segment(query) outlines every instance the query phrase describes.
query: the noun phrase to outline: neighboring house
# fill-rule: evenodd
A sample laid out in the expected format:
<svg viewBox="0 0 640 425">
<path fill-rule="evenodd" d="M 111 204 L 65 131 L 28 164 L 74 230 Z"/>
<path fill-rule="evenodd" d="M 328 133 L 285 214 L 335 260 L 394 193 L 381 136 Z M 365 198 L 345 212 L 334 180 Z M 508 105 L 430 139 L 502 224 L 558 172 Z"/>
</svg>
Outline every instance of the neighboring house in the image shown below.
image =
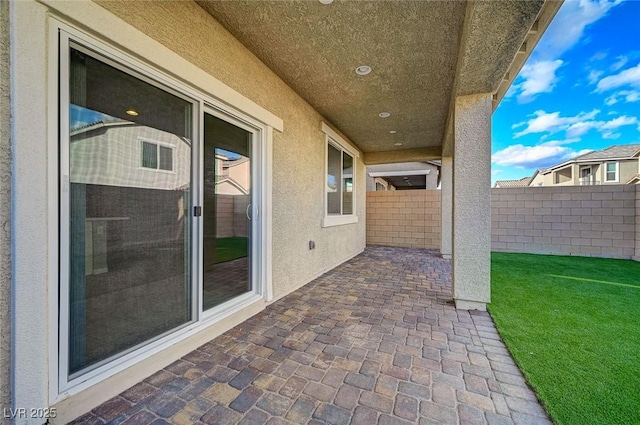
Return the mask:
<svg viewBox="0 0 640 425">
<path fill-rule="evenodd" d="M 525 187 L 529 186 L 532 179 L 531 177 L 525 177 L 518 180 L 500 180 L 495 182 L 494 188 L 508 188 L 521 187 Z"/>
<path fill-rule="evenodd" d="M 639 181 L 640 167 L 639 161 L 640 151 L 640 144 L 630 144 L 626 145 L 616 145 L 600 150 L 587 153 L 545 169 L 539 170 L 532 176 L 529 186 L 556 186 L 560 185 L 567 186 L 620 184 L 635 184 Z"/>
<path fill-rule="evenodd" d="M 250 169 L 251 163 L 250 158 L 234 156 L 232 158 L 223 154 L 216 154 L 216 169 L 220 173 L 216 175 L 216 193 L 228 195 L 246 195 L 250 193 Z"/>
<path fill-rule="evenodd" d="M 348 2 L 290 1 L 140 1 L 136 2 L 26 0 L 0 2 L 0 331 L 0 405 L 5 411 L 56 409 L 56 417 L 16 418 L 19 424 L 67 423 L 154 373 L 364 250 L 366 241 L 366 165 L 441 161 L 442 255 L 453 258 L 452 293 L 456 308 L 485 310 L 490 298 L 490 185 L 491 115 L 559 8 L 557 1 Z M 232 299 L 219 296 L 222 283 L 212 257 L 221 233 L 217 206 L 225 196 L 244 197 L 244 203 L 233 204 L 234 226 L 223 231 L 246 243 Z"/>
<path fill-rule="evenodd" d="M 367 181 L 367 191 L 403 190 L 418 189 L 437 189 L 439 185 L 440 165 L 440 161 L 427 161 L 425 162 L 416 162 L 389 164 L 371 165 L 366 167 Z"/>
</svg>

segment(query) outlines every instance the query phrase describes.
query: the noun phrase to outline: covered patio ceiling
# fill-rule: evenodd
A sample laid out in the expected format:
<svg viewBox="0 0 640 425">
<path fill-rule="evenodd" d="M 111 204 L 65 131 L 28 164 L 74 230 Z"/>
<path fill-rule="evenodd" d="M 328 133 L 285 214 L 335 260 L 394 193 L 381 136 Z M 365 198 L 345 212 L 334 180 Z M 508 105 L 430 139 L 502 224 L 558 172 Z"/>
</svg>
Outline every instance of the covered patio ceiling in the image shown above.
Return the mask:
<svg viewBox="0 0 640 425">
<path fill-rule="evenodd" d="M 503 95 L 560 5 L 560 1 L 539 0 L 521 1 L 352 1 L 338 0 L 326 5 L 316 0 L 232 1 L 198 0 L 200 5 L 364 152 L 364 161 L 369 164 L 433 159 L 451 155 L 452 103 L 456 96 L 478 93 L 494 93 L 494 107 Z M 356 75 L 356 67 L 368 65 L 373 69 L 369 75 Z M 379 117 L 383 111 L 391 114 L 386 118 Z"/>
</svg>

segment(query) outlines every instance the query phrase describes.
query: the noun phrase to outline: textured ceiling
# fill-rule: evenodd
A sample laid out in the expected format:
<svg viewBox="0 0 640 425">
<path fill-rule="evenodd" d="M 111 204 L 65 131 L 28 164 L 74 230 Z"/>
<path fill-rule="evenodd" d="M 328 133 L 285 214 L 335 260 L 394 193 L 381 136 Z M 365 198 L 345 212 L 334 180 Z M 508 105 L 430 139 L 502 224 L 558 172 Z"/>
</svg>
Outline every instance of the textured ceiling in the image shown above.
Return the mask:
<svg viewBox="0 0 640 425">
<path fill-rule="evenodd" d="M 241 42 L 350 139 L 365 153 L 442 146 L 455 85 L 464 88 L 464 92 L 483 89 L 496 90 L 542 4 L 542 0 L 526 2 L 512 1 L 486 1 L 473 3 L 472 17 L 465 1 L 355 1 L 337 0 L 329 5 L 323 5 L 316 0 L 234 1 L 199 0 L 198 4 L 214 17 Z M 374 71 L 366 76 L 357 76 L 354 71 L 358 65 L 370 65 Z M 381 111 L 391 112 L 390 118 L 377 117 Z M 394 142 L 403 142 L 401 147 L 394 146 Z M 462 80 L 455 73 L 465 76 Z"/>
</svg>

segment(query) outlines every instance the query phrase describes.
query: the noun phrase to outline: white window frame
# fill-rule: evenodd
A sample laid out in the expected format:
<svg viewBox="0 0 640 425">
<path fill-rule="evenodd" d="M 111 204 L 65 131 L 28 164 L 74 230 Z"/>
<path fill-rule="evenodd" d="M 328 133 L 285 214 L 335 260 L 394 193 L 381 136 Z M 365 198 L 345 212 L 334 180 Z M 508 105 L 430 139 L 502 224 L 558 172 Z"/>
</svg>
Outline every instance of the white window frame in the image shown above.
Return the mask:
<svg viewBox="0 0 640 425">
<path fill-rule="evenodd" d="M 254 116 L 234 108 L 230 103 L 246 107 L 248 101 L 240 95 L 226 92 L 224 97 L 233 99 L 237 98 L 238 102 L 224 102 L 205 92 L 189 86 L 107 44 L 103 43 L 52 16 L 49 22 L 50 51 L 54 59 L 50 63 L 49 74 L 55 83 L 51 84 L 50 105 L 52 112 L 48 121 L 51 130 L 50 152 L 55 153 L 49 161 L 50 181 L 57 182 L 67 164 L 58 164 L 58 148 L 62 162 L 69 159 L 69 128 L 59 123 L 68 122 L 68 108 L 59 107 L 68 103 L 68 81 L 59 80 L 58 75 L 68 76 L 68 56 L 71 42 L 93 52 L 93 56 L 144 81 L 193 102 L 192 187 L 195 205 L 202 205 L 203 188 L 198 173 L 203 160 L 201 139 L 203 134 L 203 113 L 215 111 L 231 124 L 252 128 L 256 144 L 254 159 L 258 172 L 253 173 L 254 206 L 251 211 L 255 221 L 252 225 L 256 240 L 252 266 L 255 277 L 252 290 L 216 308 L 202 311 L 202 249 L 201 220 L 191 220 L 192 256 L 200 256 L 192 262 L 192 320 L 174 329 L 86 369 L 71 378 L 68 372 L 69 300 L 67 295 L 69 284 L 68 255 L 61 251 L 58 256 L 58 245 L 68 243 L 69 229 L 63 225 L 50 229 L 52 258 L 49 327 L 55 336 L 49 348 L 50 367 L 49 393 L 52 404 L 79 393 L 132 366 L 161 352 L 260 301 L 269 303 L 273 298 L 270 250 L 263 247 L 271 245 L 272 236 L 271 223 L 272 146 L 274 129 L 282 131 L 282 121 L 265 110 Z M 68 216 L 68 202 L 58 194 L 57 183 L 53 184 L 49 201 L 50 210 L 62 224 Z M 68 187 L 68 178 L 61 176 L 61 191 Z M 159 145 L 166 144 L 150 141 Z M 255 112 L 249 107 L 249 113 Z M 164 172 L 169 170 L 154 170 Z"/>
<path fill-rule="evenodd" d="M 139 168 L 143 170 L 165 173 L 170 173 L 175 174 L 174 167 L 175 166 L 174 161 L 175 160 L 174 153 L 175 150 L 173 145 L 168 144 L 149 139 L 143 138 L 139 138 L 138 140 L 140 144 L 140 163 Z M 143 146 L 145 143 L 155 145 L 157 148 L 156 154 L 157 166 L 156 168 L 146 167 L 142 164 L 143 158 L 143 154 L 144 150 Z M 160 148 L 163 147 L 171 150 L 172 162 L 171 162 L 173 168 L 169 169 L 160 168 Z"/>
<path fill-rule="evenodd" d="M 619 181 L 619 175 L 620 163 L 617 161 L 608 161 L 604 163 L 603 172 L 604 176 L 603 177 L 603 181 L 607 183 L 618 183 Z M 609 175 L 607 168 L 608 164 L 614 164 L 615 166 L 615 177 L 613 180 L 609 180 L 608 177 L 608 173 Z"/>
<path fill-rule="evenodd" d="M 592 165 L 580 165 L 579 168 L 578 179 L 578 183 L 579 181 L 580 185 L 585 185 L 583 180 L 582 173 L 583 170 L 589 169 L 588 184 L 586 185 L 592 185 L 592 184 L 595 180 L 593 172 L 593 168 Z"/>
<path fill-rule="evenodd" d="M 358 190 L 356 189 L 357 183 L 356 176 L 358 153 L 349 143 L 330 127 L 326 124 L 322 122 L 322 130 L 325 134 L 325 154 L 323 182 L 323 189 L 324 203 L 322 224 L 322 228 L 358 223 L 357 208 L 357 200 Z M 328 214 L 328 194 L 326 189 L 328 170 L 328 154 L 329 146 L 332 146 L 340 151 L 341 155 L 341 165 L 344 152 L 353 158 L 352 195 L 353 202 L 351 214 L 342 214 L 342 209 L 343 197 L 341 197 L 341 213 L 332 215 Z M 342 185 L 342 176 L 341 174 L 339 184 Z"/>
</svg>

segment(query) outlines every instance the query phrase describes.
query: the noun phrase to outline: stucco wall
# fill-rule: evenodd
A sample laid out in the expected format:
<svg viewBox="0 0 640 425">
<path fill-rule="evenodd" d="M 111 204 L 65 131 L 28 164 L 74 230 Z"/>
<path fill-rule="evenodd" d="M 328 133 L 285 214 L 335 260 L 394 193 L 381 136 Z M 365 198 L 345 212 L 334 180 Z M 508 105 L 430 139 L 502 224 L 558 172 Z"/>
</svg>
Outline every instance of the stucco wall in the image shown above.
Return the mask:
<svg viewBox="0 0 640 425">
<path fill-rule="evenodd" d="M 284 132 L 274 134 L 273 151 L 273 244 L 272 248 L 274 297 L 278 297 L 306 283 L 322 273 L 359 252 L 365 245 L 365 176 L 363 163 L 358 158 L 356 176 L 358 224 L 321 228 L 324 204 L 324 175 L 325 139 L 321 129 L 321 116 L 209 15 L 194 2 L 145 2 L 143 7 L 132 8 L 127 1 L 97 1 L 97 3 L 229 86 L 280 117 L 284 122 Z M 309 239 L 315 241 L 316 250 L 308 250 Z"/>
<path fill-rule="evenodd" d="M 639 187 L 632 185 L 610 185 L 606 186 L 516 188 L 492 190 L 492 250 L 496 251 L 625 258 L 631 258 L 635 255 L 636 191 Z"/>
<path fill-rule="evenodd" d="M 635 175 L 639 173 L 638 160 L 631 160 L 627 161 L 620 161 L 619 164 L 620 169 L 619 172 L 619 183 L 624 184 L 628 181 Z M 605 182 L 604 169 L 606 167 L 602 167 L 603 171 L 602 181 Z"/>
<path fill-rule="evenodd" d="M 10 123 L 9 54 L 9 0 L 0 0 L 0 410 L 10 407 L 10 345 L 11 339 L 10 328 L 10 297 L 11 275 L 10 229 L 11 195 L 10 189 L 11 179 L 10 166 L 11 146 Z M 9 424 L 3 414 L 0 418 L 0 424 Z"/>
<path fill-rule="evenodd" d="M 440 245 L 440 190 L 404 190 L 402 191 L 391 191 L 367 192 L 367 244 L 374 245 L 395 246 L 416 248 L 439 249 Z"/>
</svg>

